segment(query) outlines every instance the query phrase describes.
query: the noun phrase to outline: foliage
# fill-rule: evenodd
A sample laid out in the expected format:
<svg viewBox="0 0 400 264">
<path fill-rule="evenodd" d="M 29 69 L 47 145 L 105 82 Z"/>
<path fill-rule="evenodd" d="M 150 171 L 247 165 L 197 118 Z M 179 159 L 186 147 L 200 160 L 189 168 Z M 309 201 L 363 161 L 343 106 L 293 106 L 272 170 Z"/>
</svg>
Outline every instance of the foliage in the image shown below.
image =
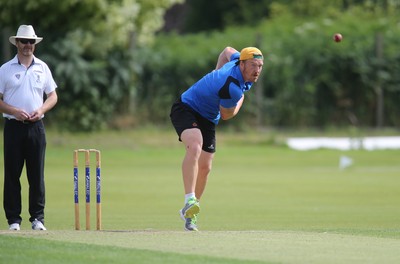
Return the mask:
<svg viewBox="0 0 400 264">
<path fill-rule="evenodd" d="M 278 16 L 289 11 L 297 17 L 309 18 L 332 12 L 346 11 L 356 6 L 362 6 L 369 10 L 383 10 L 388 13 L 400 11 L 400 5 L 399 1 L 377 0 L 331 0 L 327 1 L 315 0 L 304 0 L 300 1 L 290 0 L 237 0 L 225 1 L 203 0 L 192 0 L 186 2 L 188 13 L 182 18 L 184 26 L 182 30 L 186 33 L 192 33 L 204 31 L 220 30 L 225 30 L 232 26 L 237 26 L 248 25 L 255 26 L 263 20 Z M 207 20 L 203 15 L 207 13 Z"/>
<path fill-rule="evenodd" d="M 57 81 L 59 88 L 59 103 L 62 107 L 54 109 L 55 115 L 49 115 L 50 120 L 53 116 L 60 120 L 64 120 L 64 122 L 60 122 L 58 126 L 71 130 L 82 130 L 89 131 L 106 127 L 108 123 L 112 118 L 114 113 L 117 113 L 120 108 L 118 102 L 123 102 L 125 97 L 130 91 L 134 76 L 133 58 L 131 54 L 127 54 L 122 50 L 115 50 L 109 53 L 107 58 L 101 59 L 84 60 L 82 55 L 83 49 L 72 41 L 70 42 L 64 40 L 56 42 L 57 49 L 50 55 L 45 57 L 46 61 L 56 66 L 53 75 L 58 76 Z"/>
<path fill-rule="evenodd" d="M 60 2 L 45 0 L 39 0 L 26 2 L 21 0 L 7 0 L 0 3 L 0 17 L 3 26 L 16 28 L 21 24 L 31 24 L 40 29 L 40 32 L 47 32 L 54 38 L 68 38 L 72 39 L 86 51 L 95 56 L 103 55 L 116 46 L 127 47 L 132 41 L 136 41 L 143 46 L 151 41 L 154 34 L 162 25 L 163 21 L 162 19 L 164 10 L 172 5 L 184 1 L 182 0 L 88 0 L 83 1 L 71 0 L 64 0 Z M 55 32 L 55 34 L 50 34 L 50 32 Z M 135 36 L 134 40 L 131 36 Z"/>
<path fill-rule="evenodd" d="M 264 17 L 268 17 L 268 7 L 272 1 L 270 0 L 240 0 L 224 1 L 202 0 L 193 0 L 191 1 L 187 1 L 188 9 L 189 10 L 185 20 L 184 32 L 197 32 L 213 30 L 222 30 L 226 29 L 230 26 L 234 26 L 246 24 L 250 24 L 254 25 Z M 206 19 L 203 14 L 208 14 Z"/>
<path fill-rule="evenodd" d="M 37 48 L 36 56 L 44 58 L 54 73 L 54 77 L 59 87 L 60 99 L 54 113 L 47 115 L 58 121 L 62 120 L 59 125 L 73 130 L 92 130 L 105 127 L 113 115 L 120 113 L 125 107 L 131 110 L 135 107 L 135 83 L 137 68 L 134 64 L 136 49 L 151 44 L 155 33 L 162 25 L 164 12 L 169 6 L 184 0 L 119 0 L 115 1 L 101 0 L 90 0 L 86 1 L 66 0 L 60 3 L 56 1 L 40 0 L 27 2 L 18 0 L 0 2 L 0 18 L 4 27 L 16 29 L 20 24 L 33 24 L 38 35 L 44 36 L 45 40 Z"/>
</svg>

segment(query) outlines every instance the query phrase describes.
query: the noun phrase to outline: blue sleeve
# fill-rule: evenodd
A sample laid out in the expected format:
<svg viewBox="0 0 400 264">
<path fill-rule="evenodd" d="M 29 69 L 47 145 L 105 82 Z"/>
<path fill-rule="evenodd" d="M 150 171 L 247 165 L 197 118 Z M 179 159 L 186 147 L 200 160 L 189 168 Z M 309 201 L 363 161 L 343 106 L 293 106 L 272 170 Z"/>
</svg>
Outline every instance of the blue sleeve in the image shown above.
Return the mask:
<svg viewBox="0 0 400 264">
<path fill-rule="evenodd" d="M 220 101 L 220 105 L 225 108 L 231 108 L 236 106 L 238 101 L 239 101 L 243 94 L 243 93 L 239 88 L 239 87 L 232 83 L 231 83 L 229 87 L 229 93 L 231 98 L 229 99 L 221 99 Z"/>
<path fill-rule="evenodd" d="M 237 60 L 239 60 L 240 56 L 240 52 L 235 52 L 237 53 L 233 53 L 231 56 L 230 61 Z"/>
</svg>

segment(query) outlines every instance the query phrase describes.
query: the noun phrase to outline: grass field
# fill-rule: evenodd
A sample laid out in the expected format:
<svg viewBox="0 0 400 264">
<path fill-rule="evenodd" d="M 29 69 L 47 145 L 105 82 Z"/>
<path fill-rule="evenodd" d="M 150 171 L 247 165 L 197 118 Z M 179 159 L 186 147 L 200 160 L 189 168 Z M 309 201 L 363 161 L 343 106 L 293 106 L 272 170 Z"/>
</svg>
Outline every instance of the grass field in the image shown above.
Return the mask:
<svg viewBox="0 0 400 264">
<path fill-rule="evenodd" d="M 201 203 L 202 210 L 199 221 L 200 233 L 183 232 L 183 223 L 179 218 L 178 211 L 183 205 L 183 191 L 180 169 L 183 150 L 173 133 L 152 131 L 101 133 L 93 135 L 77 135 L 48 133 L 48 147 L 46 163 L 46 226 L 49 231 L 37 232 L 31 231 L 27 211 L 27 189 L 26 176 L 22 175 L 23 191 L 23 220 L 21 232 L 9 232 L 3 210 L 0 214 L 0 263 L 357 263 L 400 263 L 400 151 L 351 151 L 319 150 L 304 152 L 291 150 L 281 144 L 272 144 L 270 136 L 258 134 L 247 135 L 220 134 L 218 139 L 219 145 L 208 187 Z M 103 231 L 74 231 L 72 151 L 77 148 L 99 148 L 102 152 L 102 185 Z M 80 176 L 81 223 L 84 228 L 83 157 L 81 155 Z M 338 170 L 339 157 L 344 154 L 352 158 L 354 165 L 345 170 Z M 92 185 L 92 228 L 95 227 L 95 206 L 94 185 Z M 0 163 L 3 168 L 2 153 Z"/>
</svg>

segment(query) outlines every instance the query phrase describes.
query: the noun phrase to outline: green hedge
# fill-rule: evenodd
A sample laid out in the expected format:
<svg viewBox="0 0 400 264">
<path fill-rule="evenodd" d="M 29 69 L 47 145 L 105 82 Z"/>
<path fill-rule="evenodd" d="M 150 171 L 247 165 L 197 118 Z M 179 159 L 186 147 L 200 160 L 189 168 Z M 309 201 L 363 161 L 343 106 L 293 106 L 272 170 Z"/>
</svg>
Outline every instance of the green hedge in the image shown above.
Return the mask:
<svg viewBox="0 0 400 264">
<path fill-rule="evenodd" d="M 400 76 L 400 25 L 397 16 L 371 14 L 360 9 L 354 9 L 344 14 L 333 13 L 329 16 L 311 20 L 297 18 L 283 15 L 272 20 L 267 20 L 255 27 L 230 28 L 224 32 L 217 32 L 183 36 L 173 35 L 160 35 L 151 51 L 146 54 L 147 59 L 143 64 L 143 74 L 139 77 L 138 93 L 141 104 L 141 111 L 147 113 L 146 119 L 158 123 L 168 122 L 169 107 L 177 96 L 214 67 L 219 53 L 226 46 L 232 46 L 239 50 L 246 46 L 258 45 L 266 56 L 261 80 L 248 95 L 244 106 L 236 121 L 229 124 L 236 127 L 257 125 L 281 127 L 321 127 L 353 125 L 367 127 L 377 126 L 377 87 L 383 88 L 384 112 L 383 126 L 398 127 L 400 123 Z M 376 39 L 378 35 L 382 36 L 383 49 L 382 59 L 377 56 Z M 339 31 L 344 37 L 342 43 L 333 42 L 332 35 Z"/>
</svg>

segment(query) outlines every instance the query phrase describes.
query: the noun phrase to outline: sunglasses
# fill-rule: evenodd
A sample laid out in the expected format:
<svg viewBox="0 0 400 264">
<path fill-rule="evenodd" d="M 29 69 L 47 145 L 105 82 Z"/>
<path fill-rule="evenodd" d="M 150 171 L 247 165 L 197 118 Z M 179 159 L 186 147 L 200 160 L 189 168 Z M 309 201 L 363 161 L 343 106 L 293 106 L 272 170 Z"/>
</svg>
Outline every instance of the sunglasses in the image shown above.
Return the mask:
<svg viewBox="0 0 400 264">
<path fill-rule="evenodd" d="M 36 40 L 34 39 L 18 39 L 19 42 L 23 44 L 28 44 L 28 43 L 32 45 L 35 44 Z"/>
</svg>

